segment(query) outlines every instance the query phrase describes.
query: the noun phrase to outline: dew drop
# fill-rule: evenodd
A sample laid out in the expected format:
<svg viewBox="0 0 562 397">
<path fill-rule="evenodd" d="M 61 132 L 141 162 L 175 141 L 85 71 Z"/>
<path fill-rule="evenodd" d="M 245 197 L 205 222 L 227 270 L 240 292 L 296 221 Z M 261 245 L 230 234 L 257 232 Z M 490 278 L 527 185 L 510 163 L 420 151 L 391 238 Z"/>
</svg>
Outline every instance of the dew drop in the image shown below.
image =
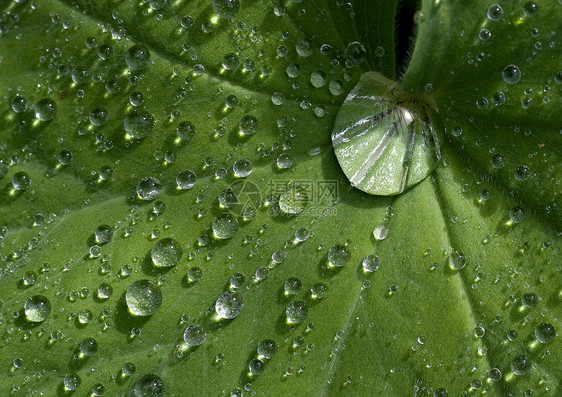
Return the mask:
<svg viewBox="0 0 562 397">
<path fill-rule="evenodd" d="M 502 76 L 504 81 L 509 84 L 515 84 L 519 82 L 521 78 L 521 72 L 518 66 L 512 64 L 505 67 L 502 72 Z"/>
<path fill-rule="evenodd" d="M 368 273 L 377 271 L 379 268 L 380 264 L 380 260 L 378 256 L 374 254 L 370 254 L 363 259 L 362 264 L 363 270 Z"/>
<path fill-rule="evenodd" d="M 488 8 L 487 15 L 488 19 L 492 21 L 499 21 L 503 16 L 503 11 L 502 7 L 496 4 L 494 4 Z"/>
<path fill-rule="evenodd" d="M 135 397 L 162 397 L 166 396 L 166 388 L 164 383 L 162 379 L 156 375 L 152 374 L 147 374 L 138 379 L 138 380 L 135 384 L 133 389 Z"/>
<path fill-rule="evenodd" d="M 258 125 L 259 123 L 257 119 L 253 116 L 249 115 L 244 115 L 241 119 L 239 123 L 239 130 L 241 135 L 244 136 L 249 136 L 254 135 L 257 131 Z"/>
<path fill-rule="evenodd" d="M 101 244 L 105 244 L 109 242 L 112 238 L 113 234 L 113 230 L 110 226 L 106 225 L 101 225 L 96 228 L 96 229 L 94 233 L 95 239 L 97 243 Z"/>
<path fill-rule="evenodd" d="M 166 268 L 175 266 L 179 261 L 182 257 L 183 251 L 179 243 L 175 240 L 171 238 L 165 238 L 160 240 L 152 247 L 151 254 L 151 258 L 154 265 L 159 268 Z"/>
<path fill-rule="evenodd" d="M 12 178 L 12 184 L 15 189 L 19 191 L 24 191 L 29 188 L 30 184 L 31 184 L 31 180 L 29 176 L 26 172 L 21 171 L 16 173 L 15 173 Z"/>
<path fill-rule="evenodd" d="M 460 270 L 464 268 L 466 264 L 466 259 L 464 255 L 458 251 L 454 251 L 449 257 L 448 260 L 449 266 L 454 270 Z"/>
<path fill-rule="evenodd" d="M 94 338 L 88 337 L 81 341 L 79 345 L 79 351 L 85 356 L 92 356 L 97 352 L 98 348 L 98 344 L 96 340 Z"/>
<path fill-rule="evenodd" d="M 215 304 L 215 310 L 217 314 L 220 318 L 227 319 L 233 319 L 237 317 L 241 312 L 244 306 L 244 303 L 242 294 L 236 291 L 227 291 L 220 295 Z"/>
<path fill-rule="evenodd" d="M 299 293 L 302 287 L 302 283 L 299 278 L 293 277 L 289 277 L 284 283 L 284 287 L 283 285 L 285 295 L 295 295 Z"/>
<path fill-rule="evenodd" d="M 536 328 L 534 332 L 535 338 L 541 343 L 545 344 L 549 343 L 553 341 L 556 335 L 556 331 L 553 325 L 549 323 L 540 323 Z"/>
<path fill-rule="evenodd" d="M 134 45 L 128 49 L 125 55 L 125 59 L 127 66 L 131 69 L 136 71 L 145 69 L 148 65 L 150 57 L 150 53 L 147 47 L 138 43 L 137 45 Z"/>
<path fill-rule="evenodd" d="M 266 359 L 270 359 L 274 357 L 278 349 L 278 345 L 277 344 L 274 340 L 270 339 L 265 339 L 258 343 L 257 352 L 260 358 Z"/>
<path fill-rule="evenodd" d="M 233 19 L 239 11 L 240 5 L 239 0 L 213 0 L 212 4 L 213 10 L 220 18 L 225 19 Z"/>
<path fill-rule="evenodd" d="M 138 197 L 143 200 L 151 201 L 157 198 L 161 192 L 162 188 L 162 184 L 156 179 L 152 177 L 146 177 L 141 179 L 138 183 L 136 187 L 136 192 Z"/>
<path fill-rule="evenodd" d="M 206 331 L 204 327 L 200 325 L 191 325 L 185 329 L 183 336 L 185 342 L 190 346 L 200 346 L 205 342 L 206 338 Z"/>
<path fill-rule="evenodd" d="M 11 103 L 11 107 L 14 112 L 19 114 L 23 113 L 27 110 L 28 106 L 28 102 L 26 98 L 22 96 L 17 95 L 12 99 Z"/>
<path fill-rule="evenodd" d="M 127 289 L 126 294 L 126 301 L 129 311 L 136 316 L 149 316 L 155 313 L 160 308 L 162 301 L 162 294 L 160 288 L 153 282 L 149 280 L 138 280 L 130 285 Z"/>
<path fill-rule="evenodd" d="M 346 57 L 352 62 L 356 64 L 362 64 L 366 59 L 366 55 L 367 53 L 365 47 L 359 42 L 355 41 L 348 44 L 346 51 Z"/>
<path fill-rule="evenodd" d="M 530 368 L 530 363 L 527 358 L 523 355 L 519 355 L 514 358 L 511 363 L 511 370 L 512 370 L 514 374 L 521 376 L 526 374 Z"/>
<path fill-rule="evenodd" d="M 287 321 L 292 324 L 297 324 L 302 323 L 306 319 L 308 314 L 308 310 L 305 303 L 301 301 L 294 301 L 289 303 L 286 309 L 285 314 L 286 312 Z"/>
<path fill-rule="evenodd" d="M 90 112 L 89 117 L 90 122 L 95 126 L 102 126 L 106 124 L 109 118 L 109 113 L 103 108 L 96 108 Z"/>
<path fill-rule="evenodd" d="M 251 174 L 252 170 L 252 163 L 250 160 L 244 159 L 240 159 L 236 161 L 235 161 L 233 165 L 233 171 L 235 176 L 240 178 L 244 178 L 249 176 Z"/>
<path fill-rule="evenodd" d="M 153 116 L 145 110 L 136 109 L 131 112 L 125 116 L 124 121 L 124 128 L 127 134 L 133 139 L 142 139 L 148 136 L 151 132 L 154 126 L 155 122 Z"/>
<path fill-rule="evenodd" d="M 337 267 L 342 267 L 346 265 L 349 261 L 351 257 L 351 254 L 346 246 L 337 244 L 329 248 L 327 256 L 328 260 L 330 266 Z"/>
<path fill-rule="evenodd" d="M 35 104 L 35 115 L 39 120 L 44 121 L 49 121 L 54 119 L 57 113 L 57 105 L 53 100 L 48 98 L 44 98 L 39 101 Z"/>
<path fill-rule="evenodd" d="M 197 178 L 196 174 L 193 172 L 188 170 L 184 170 L 179 172 L 176 177 L 176 183 L 178 188 L 182 190 L 187 190 L 191 189 L 195 185 Z"/>
<path fill-rule="evenodd" d="M 36 295 L 31 297 L 26 301 L 24 305 L 24 309 L 25 315 L 28 321 L 33 322 L 42 322 L 47 319 L 51 312 L 51 304 L 48 298 L 44 296 L 40 295 Z"/>
<path fill-rule="evenodd" d="M 81 379 L 78 375 L 74 373 L 71 373 L 64 376 L 63 381 L 64 389 L 67 391 L 74 391 L 78 389 L 80 387 L 81 383 Z"/>
<path fill-rule="evenodd" d="M 250 361 L 249 366 L 249 370 L 252 375 L 259 375 L 264 372 L 265 366 L 265 362 L 262 360 L 254 358 Z"/>
<path fill-rule="evenodd" d="M 229 239 L 233 237 L 237 232 L 239 227 L 238 225 L 238 221 L 230 215 L 226 213 L 216 217 L 212 220 L 212 224 L 213 234 L 215 238 L 220 239 Z"/>
</svg>

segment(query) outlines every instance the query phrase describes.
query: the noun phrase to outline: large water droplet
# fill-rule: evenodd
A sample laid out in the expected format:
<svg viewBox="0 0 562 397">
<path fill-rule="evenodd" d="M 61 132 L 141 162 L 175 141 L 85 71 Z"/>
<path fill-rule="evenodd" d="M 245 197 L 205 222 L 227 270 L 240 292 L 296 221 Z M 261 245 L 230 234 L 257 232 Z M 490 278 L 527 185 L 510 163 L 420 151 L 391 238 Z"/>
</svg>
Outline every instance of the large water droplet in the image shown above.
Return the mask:
<svg viewBox="0 0 562 397">
<path fill-rule="evenodd" d="M 377 271 L 380 265 L 380 260 L 378 256 L 373 254 L 372 254 L 365 257 L 362 262 L 362 266 L 364 271 L 367 272 L 372 272 Z"/>
<path fill-rule="evenodd" d="M 149 316 L 155 313 L 159 308 L 162 302 L 162 294 L 160 289 L 156 284 L 149 280 L 138 280 L 129 286 L 126 292 L 126 301 L 129 311 L 136 316 Z"/>
<path fill-rule="evenodd" d="M 31 297 L 25 302 L 24 306 L 24 310 L 27 320 L 31 322 L 40 322 L 45 321 L 50 314 L 51 310 L 51 304 L 48 298 L 44 296 L 40 295 L 36 295 Z"/>
<path fill-rule="evenodd" d="M 155 243 L 151 251 L 151 256 L 154 266 L 162 268 L 172 267 L 176 265 L 182 257 L 183 251 L 179 243 L 175 240 L 171 238 L 165 238 Z"/>
<path fill-rule="evenodd" d="M 29 176 L 26 172 L 21 171 L 16 173 L 15 173 L 12 178 L 12 184 L 13 186 L 16 190 L 23 191 L 30 187 L 31 181 L 31 180 Z"/>
<path fill-rule="evenodd" d="M 440 158 L 440 147 L 438 134 L 430 119 L 435 106 L 428 102 L 403 91 L 399 83 L 389 80 L 374 71 L 363 74 L 356 86 L 349 94 L 338 112 L 332 133 L 332 142 L 339 164 L 352 185 L 365 192 L 376 195 L 395 195 L 425 179 L 435 168 Z"/>
<path fill-rule="evenodd" d="M 523 355 L 519 355 L 512 360 L 511 365 L 511 370 L 517 375 L 523 375 L 527 373 L 530 368 L 531 365 L 527 358 Z"/>
<path fill-rule="evenodd" d="M 238 316 L 244 307 L 244 303 L 242 294 L 236 291 L 227 291 L 220 295 L 215 304 L 215 309 L 217 314 L 220 318 L 227 319 L 232 319 Z"/>
<path fill-rule="evenodd" d="M 85 356 L 92 356 L 97 352 L 98 348 L 98 344 L 96 340 L 94 338 L 88 337 L 81 341 L 79 345 L 79 351 Z"/>
<path fill-rule="evenodd" d="M 458 251 L 454 251 L 449 257 L 448 262 L 451 269 L 456 270 L 460 270 L 465 267 L 466 263 L 466 259 L 464 255 Z"/>
<path fill-rule="evenodd" d="M 494 4 L 488 8 L 487 15 L 488 18 L 492 21 L 496 21 L 500 20 L 503 16 L 503 11 L 502 7 L 496 4 Z"/>
<path fill-rule="evenodd" d="M 277 344 L 274 340 L 270 339 L 267 339 L 263 340 L 258 344 L 257 351 L 260 358 L 269 359 L 273 358 L 273 357 L 276 353 L 278 349 L 278 345 Z"/>
</svg>

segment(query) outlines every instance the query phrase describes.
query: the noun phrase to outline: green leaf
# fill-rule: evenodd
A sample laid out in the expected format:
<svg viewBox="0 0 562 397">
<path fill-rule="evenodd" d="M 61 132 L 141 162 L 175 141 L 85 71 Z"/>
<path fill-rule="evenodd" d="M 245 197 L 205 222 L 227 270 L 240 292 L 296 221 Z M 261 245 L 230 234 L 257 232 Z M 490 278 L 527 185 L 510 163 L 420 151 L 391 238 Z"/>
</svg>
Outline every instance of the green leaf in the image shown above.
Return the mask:
<svg viewBox="0 0 562 397">
<path fill-rule="evenodd" d="M 13 1 L 3 6 L 0 21 L 0 281 L 1 389 L 14 396 L 53 395 L 136 395 L 333 395 L 494 395 L 559 395 L 561 251 L 560 181 L 561 103 L 560 25 L 562 6 L 549 0 L 531 2 L 503 1 L 501 20 L 489 20 L 487 2 L 423 1 L 414 53 L 400 86 L 413 98 L 425 98 L 436 106 L 430 120 L 443 130 L 441 161 L 428 177 L 393 197 L 372 196 L 352 187 L 333 150 L 331 135 L 344 100 L 365 73 L 377 72 L 393 80 L 395 1 L 171 1 L 47 0 L 40 2 Z M 522 72 L 518 83 L 506 82 L 501 73 L 512 64 Z"/>
</svg>

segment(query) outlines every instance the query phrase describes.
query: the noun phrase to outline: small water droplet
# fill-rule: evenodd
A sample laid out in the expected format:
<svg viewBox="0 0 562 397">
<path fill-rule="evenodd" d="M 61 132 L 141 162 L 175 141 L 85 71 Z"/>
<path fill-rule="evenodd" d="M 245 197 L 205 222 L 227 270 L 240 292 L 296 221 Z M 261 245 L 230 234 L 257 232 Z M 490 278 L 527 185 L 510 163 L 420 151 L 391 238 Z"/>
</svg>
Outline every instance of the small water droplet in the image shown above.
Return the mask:
<svg viewBox="0 0 562 397">
<path fill-rule="evenodd" d="M 200 325 L 191 325 L 185 329 L 183 336 L 184 340 L 188 345 L 193 346 L 200 346 L 205 342 L 206 338 L 206 331 L 204 327 Z"/>
<path fill-rule="evenodd" d="M 136 316 L 149 316 L 155 313 L 159 309 L 162 302 L 162 294 L 160 288 L 153 282 L 149 280 L 138 280 L 129 286 L 126 292 L 126 301 L 129 311 Z"/>
<path fill-rule="evenodd" d="M 217 314 L 220 318 L 227 319 L 232 319 L 237 317 L 241 312 L 244 306 L 244 303 L 242 294 L 236 291 L 227 291 L 220 295 L 215 304 L 215 310 Z"/>
</svg>

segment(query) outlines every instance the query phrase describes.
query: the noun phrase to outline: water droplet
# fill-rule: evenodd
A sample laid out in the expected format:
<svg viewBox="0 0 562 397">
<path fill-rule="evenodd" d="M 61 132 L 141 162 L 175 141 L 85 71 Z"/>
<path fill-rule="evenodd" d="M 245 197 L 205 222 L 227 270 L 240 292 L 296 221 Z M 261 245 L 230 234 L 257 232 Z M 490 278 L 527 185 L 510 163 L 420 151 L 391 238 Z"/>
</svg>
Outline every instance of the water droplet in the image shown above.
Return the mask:
<svg viewBox="0 0 562 397">
<path fill-rule="evenodd" d="M 129 311 L 136 316 L 149 316 L 155 313 L 159 308 L 162 302 L 162 294 L 160 289 L 156 284 L 149 280 L 138 280 L 130 285 L 127 289 L 126 294 L 126 301 Z"/>
<path fill-rule="evenodd" d="M 476 326 L 473 330 L 476 337 L 481 338 L 485 335 L 485 328 L 481 326 Z"/>
<path fill-rule="evenodd" d="M 520 376 L 526 374 L 530 368 L 530 363 L 527 358 L 523 355 L 519 355 L 514 358 L 511 363 L 511 369 L 513 373 Z"/>
<path fill-rule="evenodd" d="M 284 283 L 284 291 L 285 295 L 295 295 L 299 293 L 302 287 L 302 283 L 299 278 L 293 277 L 289 277 Z"/>
<path fill-rule="evenodd" d="M 517 224 L 523 221 L 525 217 L 525 213 L 523 209 L 518 206 L 514 206 L 509 212 L 509 216 L 512 222 Z"/>
<path fill-rule="evenodd" d="M 15 189 L 19 191 L 23 191 L 30 187 L 30 183 L 31 185 L 31 180 L 29 176 L 26 172 L 21 171 L 16 173 L 15 173 L 12 178 L 12 184 Z"/>
<path fill-rule="evenodd" d="M 298 189 L 293 188 L 289 188 L 288 190 L 282 193 L 279 197 L 279 208 L 286 214 L 291 215 L 295 215 L 301 213 L 305 208 L 309 200 L 308 196 L 305 191 Z"/>
<path fill-rule="evenodd" d="M 328 260 L 330 266 L 339 267 L 343 267 L 350 261 L 351 255 L 347 247 L 343 245 L 337 244 L 329 248 L 327 256 Z"/>
<path fill-rule="evenodd" d="M 64 165 L 68 165 L 72 162 L 73 158 L 73 154 L 69 151 L 64 149 L 60 151 L 57 156 L 57 159 L 61 165 L 66 166 Z"/>
<path fill-rule="evenodd" d="M 326 296 L 328 289 L 327 285 L 323 283 L 320 283 L 322 282 L 314 284 L 311 288 L 311 298 L 316 300 L 321 299 L 322 299 Z"/>
<path fill-rule="evenodd" d="M 366 59 L 366 55 L 367 53 L 365 47 L 359 42 L 352 42 L 347 45 L 346 51 L 346 57 L 352 62 L 356 64 L 362 64 Z"/>
<path fill-rule="evenodd" d="M 278 349 L 278 345 L 277 344 L 274 340 L 270 339 L 265 339 L 258 343 L 257 352 L 260 358 L 269 359 L 273 358 L 276 353 Z"/>
<path fill-rule="evenodd" d="M 39 101 L 35 104 L 35 116 L 42 121 L 49 121 L 54 119 L 57 113 L 57 106 L 54 100 L 48 98 L 44 98 Z"/>
<path fill-rule="evenodd" d="M 491 38 L 491 33 L 487 28 L 486 30 L 485 28 L 480 30 L 479 35 L 480 40 L 485 41 Z"/>
<path fill-rule="evenodd" d="M 562 85 L 562 71 L 560 71 L 556 73 L 554 77 L 554 80 L 557 84 Z"/>
<path fill-rule="evenodd" d="M 505 164 L 504 159 L 502 155 L 498 153 L 497 153 L 493 155 L 492 156 L 490 162 L 493 168 L 495 169 L 499 169 L 503 168 Z"/>
<path fill-rule="evenodd" d="M 241 119 L 239 123 L 239 130 L 241 135 L 245 135 L 249 136 L 255 134 L 257 131 L 258 125 L 259 123 L 257 119 L 253 116 L 249 115 L 244 115 Z"/>
<path fill-rule="evenodd" d="M 81 341 L 79 345 L 79 351 L 85 356 L 92 356 L 97 352 L 98 348 L 98 344 L 96 340 L 94 338 L 88 337 Z"/>
<path fill-rule="evenodd" d="M 503 11 L 502 7 L 496 4 L 494 4 L 488 8 L 487 15 L 488 18 L 492 21 L 499 21 L 503 16 Z"/>
<path fill-rule="evenodd" d="M 501 380 L 502 376 L 502 371 L 497 368 L 493 368 L 489 370 L 488 375 L 490 379 L 491 380 L 495 382 Z"/>
<path fill-rule="evenodd" d="M 81 379 L 78 375 L 74 373 L 71 373 L 64 376 L 63 381 L 64 389 L 67 391 L 72 391 L 76 390 L 80 387 L 81 383 Z"/>
<path fill-rule="evenodd" d="M 449 257 L 448 262 L 451 269 L 456 270 L 460 270 L 464 268 L 466 264 L 466 259 L 464 255 L 458 251 L 454 251 Z"/>
<path fill-rule="evenodd" d="M 537 304 L 539 300 L 539 299 L 536 294 L 532 293 L 526 293 L 522 295 L 521 300 L 522 305 L 526 308 L 530 309 L 534 308 Z"/>
<path fill-rule="evenodd" d="M 287 169 L 293 166 L 293 161 L 288 153 L 281 153 L 277 158 L 276 163 L 279 169 Z"/>
<path fill-rule="evenodd" d="M 515 169 L 514 174 L 515 179 L 521 182 L 525 181 L 529 178 L 530 174 L 530 170 L 527 166 L 523 165 L 519 166 Z"/>
<path fill-rule="evenodd" d="M 37 276 L 33 271 L 29 271 L 23 274 L 22 281 L 24 285 L 24 286 L 28 287 L 32 286 L 36 283 L 37 277 Z"/>
<path fill-rule="evenodd" d="M 230 288 L 235 289 L 241 288 L 245 282 L 245 278 L 243 274 L 241 273 L 234 273 L 230 278 L 229 282 L 230 286 Z"/>
<path fill-rule="evenodd" d="M 31 297 L 25 302 L 24 306 L 24 310 L 27 320 L 31 322 L 41 322 L 45 321 L 50 314 L 51 310 L 51 304 L 48 298 L 44 296 L 40 295 L 36 295 Z"/>
<path fill-rule="evenodd" d="M 148 0 L 148 3 L 151 8 L 156 11 L 160 10 L 166 5 L 167 1 L 168 0 Z"/>
<path fill-rule="evenodd" d="M 184 340 L 188 345 L 193 346 L 200 346 L 205 342 L 206 338 L 206 331 L 204 327 L 200 325 L 191 325 L 185 329 L 183 336 Z"/>
<path fill-rule="evenodd" d="M 241 159 L 234 162 L 233 169 L 234 174 L 236 177 L 243 178 L 247 177 L 251 174 L 252 170 L 252 162 L 246 159 Z"/>
<path fill-rule="evenodd" d="M 383 224 L 376 226 L 373 230 L 373 235 L 375 239 L 380 241 L 385 239 L 388 235 L 389 229 L 384 225 Z"/>
<path fill-rule="evenodd" d="M 151 251 L 151 258 L 153 263 L 155 267 L 163 268 L 172 267 L 176 265 L 182 257 L 183 251 L 179 243 L 175 240 L 171 238 L 165 238 L 155 243 Z"/>
<path fill-rule="evenodd" d="M 227 19 L 233 19 L 238 12 L 240 7 L 239 0 L 213 0 L 212 4 L 213 10 L 220 18 Z"/>
<path fill-rule="evenodd" d="M 144 97 L 142 93 L 138 91 L 134 91 L 130 94 L 129 99 L 129 101 L 132 106 L 139 106 L 143 103 L 144 99 Z"/>
<path fill-rule="evenodd" d="M 137 108 L 124 117 L 124 128 L 126 132 L 131 138 L 136 139 L 141 139 L 147 137 L 151 132 L 153 128 L 155 123 L 154 119 L 152 115 L 146 111 L 138 109 Z"/>
<path fill-rule="evenodd" d="M 309 239 L 311 235 L 311 232 L 305 227 L 304 227 L 297 229 L 295 232 L 295 238 L 296 242 L 300 243 L 305 241 Z"/>
<path fill-rule="evenodd" d="M 236 69 L 239 63 L 239 60 L 237 56 L 233 53 L 227 53 L 222 59 L 222 67 L 227 70 L 232 70 Z"/>
<path fill-rule="evenodd" d="M 229 239 L 233 237 L 237 232 L 239 227 L 238 225 L 238 221 L 230 215 L 226 213 L 216 217 L 212 220 L 212 224 L 213 234 L 215 238 L 220 239 Z"/>
<path fill-rule="evenodd" d="M 497 92 L 492 95 L 491 100 L 494 105 L 499 106 L 504 104 L 506 100 L 506 97 L 504 93 L 502 92 Z"/>
<path fill-rule="evenodd" d="M 262 360 L 254 358 L 250 361 L 249 366 L 249 370 L 252 375 L 259 375 L 264 372 L 265 366 L 265 362 Z"/>
<path fill-rule="evenodd" d="M 539 8 L 537 4 L 535 2 L 529 1 L 523 5 L 523 10 L 524 14 L 528 17 L 533 17 L 537 15 L 538 13 Z"/>
<path fill-rule="evenodd" d="M 379 268 L 380 264 L 380 260 L 378 256 L 374 254 L 370 254 L 363 259 L 362 264 L 362 265 L 364 272 L 368 272 L 368 273 L 377 271 Z"/>
<path fill-rule="evenodd" d="M 549 343 L 553 341 L 556 335 L 556 331 L 553 325 L 549 323 L 540 323 L 536 328 L 534 332 L 535 337 L 539 342 L 544 344 Z"/>
<path fill-rule="evenodd" d="M 313 87 L 318 88 L 324 87 L 327 81 L 325 73 L 319 70 L 315 71 L 314 70 L 311 74 L 310 81 Z"/>
<path fill-rule="evenodd" d="M 136 187 L 136 192 L 139 198 L 143 200 L 150 201 L 156 199 L 159 195 L 162 189 L 162 184 L 156 179 L 152 177 L 146 177 L 141 179 L 138 183 Z"/>
<path fill-rule="evenodd" d="M 113 230 L 110 226 L 106 225 L 101 225 L 96 228 L 96 229 L 94 233 L 95 239 L 97 243 L 101 244 L 105 244 L 109 242 L 112 238 L 113 234 Z"/>
<path fill-rule="evenodd" d="M 125 55 L 125 59 L 127 66 L 131 69 L 136 71 L 145 69 L 148 66 L 150 58 L 150 53 L 147 47 L 140 44 L 136 44 L 128 49 Z"/>
<path fill-rule="evenodd" d="M 236 291 L 227 291 L 220 295 L 215 304 L 215 310 L 217 314 L 220 318 L 227 319 L 232 319 L 237 317 L 241 312 L 244 306 L 244 303 L 242 294 Z"/>
<path fill-rule="evenodd" d="M 98 286 L 96 293 L 97 297 L 101 300 L 105 300 L 110 298 L 113 292 L 113 289 L 110 284 L 104 283 L 103 283 Z"/>
<path fill-rule="evenodd" d="M 74 83 L 78 85 L 82 85 L 87 84 L 90 80 L 90 75 L 89 71 L 86 67 L 82 66 L 78 66 L 71 71 L 71 77 Z"/>
<path fill-rule="evenodd" d="M 502 76 L 504 81 L 509 84 L 515 84 L 519 82 L 521 78 L 521 71 L 516 65 L 512 64 L 505 67 L 502 72 Z"/>
<path fill-rule="evenodd" d="M 109 113 L 103 108 L 96 108 L 90 112 L 89 117 L 90 122 L 95 126 L 102 126 L 106 124 L 109 118 Z"/>
<path fill-rule="evenodd" d="M 166 397 L 166 388 L 164 383 L 162 379 L 156 375 L 152 374 L 147 374 L 138 379 L 138 380 L 135 384 L 133 389 L 135 397 Z"/>
<path fill-rule="evenodd" d="M 22 96 L 17 95 L 12 99 L 11 104 L 12 110 L 16 113 L 23 113 L 27 110 L 28 106 L 28 102 L 26 98 Z"/>
<path fill-rule="evenodd" d="M 385 47 L 379 46 L 375 49 L 374 53 L 376 57 L 380 57 L 379 58 L 384 56 L 386 52 L 384 48 Z"/>
<path fill-rule="evenodd" d="M 203 274 L 201 269 L 197 267 L 193 267 L 193 268 L 188 269 L 186 273 L 187 280 L 189 283 L 193 283 L 199 281 L 201 278 Z"/>
<path fill-rule="evenodd" d="M 297 324 L 302 323 L 306 319 L 308 314 L 308 310 L 304 302 L 300 301 L 293 301 L 287 305 L 285 313 L 286 313 L 287 321 L 292 324 Z"/>
</svg>

